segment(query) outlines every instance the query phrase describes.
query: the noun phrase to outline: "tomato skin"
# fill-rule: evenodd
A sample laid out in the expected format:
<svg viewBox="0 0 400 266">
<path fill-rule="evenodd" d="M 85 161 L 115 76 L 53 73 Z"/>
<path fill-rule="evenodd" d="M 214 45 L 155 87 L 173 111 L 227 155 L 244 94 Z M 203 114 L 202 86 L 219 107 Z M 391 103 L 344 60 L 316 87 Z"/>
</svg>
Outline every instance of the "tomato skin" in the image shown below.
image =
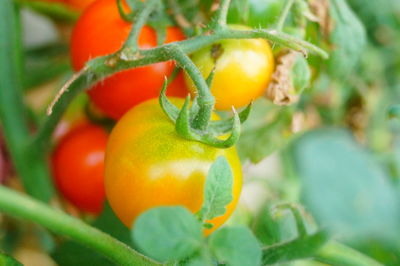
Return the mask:
<svg viewBox="0 0 400 266">
<path fill-rule="evenodd" d="M 242 184 L 242 175 L 240 162 L 235 148 L 219 149 L 197 142 L 186 140 L 177 135 L 173 124 L 162 111 L 157 100 L 152 99 L 137 106 L 124 115 L 114 128 L 110 136 L 107 147 L 105 163 L 105 183 L 107 198 L 111 206 L 116 214 L 126 226 L 131 227 L 135 219 L 143 212 L 153 207 L 176 205 L 183 205 L 193 212 L 197 212 L 201 207 L 203 199 L 203 193 L 206 175 L 211 165 L 218 156 L 224 155 L 230 164 L 234 175 L 233 188 L 233 200 L 228 206 L 225 214 L 210 221 L 214 226 L 211 230 L 206 230 L 206 234 L 210 233 L 223 224 L 233 211 L 239 198 Z M 175 99 L 174 103 L 181 106 L 184 101 Z"/>
<path fill-rule="evenodd" d="M 83 12 L 73 31 L 71 43 L 71 53 L 72 63 L 75 70 L 80 70 L 88 60 L 100 56 L 106 55 L 118 51 L 128 36 L 132 26 L 121 18 L 117 6 L 117 1 L 113 0 L 97 0 Z M 101 81 L 89 90 L 89 94 L 92 100 L 104 113 L 113 118 L 118 119 L 127 111 L 132 107 L 146 100 L 158 97 L 166 76 L 168 76 L 172 73 L 174 66 L 174 62 L 170 61 L 123 71 L 115 74 Z M 141 31 L 139 38 L 139 45 L 142 49 L 146 49 L 156 47 L 157 43 L 156 33 L 150 26 L 144 26 Z M 184 82 L 176 81 L 174 85 L 169 87 L 168 94 L 172 96 L 184 97 L 188 92 Z M 183 33 L 176 27 L 168 27 L 165 44 L 185 39 Z"/>
<path fill-rule="evenodd" d="M 76 126 L 62 138 L 52 154 L 52 165 L 54 181 L 58 189 L 66 199 L 78 208 L 84 211 L 96 214 L 101 212 L 105 198 L 104 183 L 104 157 L 108 136 L 104 129 L 98 126 L 90 124 L 86 124 Z"/>
<path fill-rule="evenodd" d="M 273 54 L 270 46 L 266 40 L 260 39 L 237 39 L 233 40 L 224 40 L 200 50 L 195 53 L 191 56 L 193 61 L 199 68 L 205 78 L 209 75 L 215 65 L 215 74 L 211 87 L 211 91 L 217 101 L 215 106 L 217 110 L 230 110 L 232 106 L 237 108 L 245 106 L 255 99 L 263 95 L 271 79 L 275 64 Z M 216 59 L 212 56 L 213 47 L 217 47 L 220 44 L 220 50 L 222 54 Z M 185 77 L 190 90 L 194 93 L 196 89 L 190 78 L 186 75 Z M 247 27 L 239 26 L 231 26 L 232 28 L 241 29 L 248 29 Z"/>
</svg>

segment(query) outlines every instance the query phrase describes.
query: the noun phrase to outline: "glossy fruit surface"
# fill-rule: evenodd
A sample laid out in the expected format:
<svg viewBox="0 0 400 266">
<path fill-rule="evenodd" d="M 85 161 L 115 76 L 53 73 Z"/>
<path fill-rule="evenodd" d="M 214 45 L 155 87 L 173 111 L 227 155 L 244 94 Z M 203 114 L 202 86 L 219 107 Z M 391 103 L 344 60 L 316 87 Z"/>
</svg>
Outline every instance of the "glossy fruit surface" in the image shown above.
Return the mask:
<svg viewBox="0 0 400 266">
<path fill-rule="evenodd" d="M 52 162 L 53 174 L 56 186 L 63 196 L 70 202 L 81 210 L 92 213 L 97 213 L 101 212 L 105 198 L 104 185 L 104 158 L 108 135 L 102 127 L 89 124 L 83 124 L 74 128 L 64 136 L 56 147 L 52 157 Z"/>
<path fill-rule="evenodd" d="M 78 21 L 73 31 L 71 45 L 71 53 L 73 66 L 75 70 L 80 70 L 88 60 L 115 52 L 120 49 L 123 43 L 127 38 L 132 26 L 121 18 L 115 0 L 98 0 L 87 8 Z M 113 118 L 118 119 L 127 111 L 132 107 L 146 100 L 158 97 L 165 78 L 171 74 L 174 67 L 174 63 L 170 61 L 132 69 L 117 73 L 103 80 L 90 89 L 89 94 L 92 100 L 104 113 Z M 139 45 L 143 50 L 157 46 L 157 38 L 156 33 L 150 26 L 145 26 L 141 31 L 139 38 Z M 186 96 L 187 92 L 182 75 L 175 80 L 168 89 L 169 95 L 181 97 Z M 168 27 L 166 37 L 165 43 L 168 43 L 184 39 L 183 33 L 176 27 Z"/>
<path fill-rule="evenodd" d="M 237 108 L 242 107 L 248 104 L 253 100 L 263 95 L 270 81 L 274 67 L 274 59 L 270 45 L 266 40 L 260 39 L 246 39 L 242 40 L 225 40 L 202 49 L 191 56 L 194 62 L 199 68 L 205 78 L 208 77 L 215 65 L 215 73 L 211 88 L 212 93 L 216 99 L 216 110 L 230 110 L 232 105 Z M 185 77 L 192 93 L 196 90 L 192 82 L 187 75 Z M 231 26 L 237 29 L 248 29 L 247 27 L 239 26 Z"/>
<path fill-rule="evenodd" d="M 177 135 L 173 124 L 162 111 L 157 100 L 153 99 L 143 103 L 130 110 L 117 124 L 111 133 L 107 147 L 105 166 L 105 183 L 107 198 L 114 211 L 124 224 L 130 227 L 139 215 L 150 208 L 160 206 L 183 205 L 193 212 L 197 212 L 201 207 L 203 199 L 203 193 L 206 175 L 211 165 L 219 155 L 225 156 L 231 166 L 234 177 L 233 188 L 233 200 L 228 206 L 225 214 L 210 221 L 214 226 L 208 233 L 214 230 L 224 223 L 234 210 L 240 194 L 242 183 L 241 165 L 235 148 L 219 149 L 197 142 L 186 140 Z M 179 106 L 183 105 L 183 100 L 173 100 Z"/>
</svg>

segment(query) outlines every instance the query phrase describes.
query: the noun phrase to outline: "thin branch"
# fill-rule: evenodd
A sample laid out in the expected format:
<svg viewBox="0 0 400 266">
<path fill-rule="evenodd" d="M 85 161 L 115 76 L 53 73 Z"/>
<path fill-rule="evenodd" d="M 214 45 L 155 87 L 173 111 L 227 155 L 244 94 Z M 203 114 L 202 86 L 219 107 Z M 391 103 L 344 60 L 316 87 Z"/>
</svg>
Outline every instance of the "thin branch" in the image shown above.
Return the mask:
<svg viewBox="0 0 400 266">
<path fill-rule="evenodd" d="M 88 70 L 87 66 L 86 66 L 83 68 L 78 72 L 73 75 L 62 87 L 57 93 L 56 95 L 48 107 L 46 111 L 47 116 L 52 114 L 54 105 L 56 104 L 62 95 L 66 92 L 73 82 L 74 82 L 80 77 Z"/>
<path fill-rule="evenodd" d="M 215 30 L 226 27 L 227 21 L 227 16 L 231 0 L 220 0 L 220 3 L 215 15 L 212 19 L 211 22 L 210 28 L 214 30 Z"/>
<path fill-rule="evenodd" d="M 190 77 L 197 88 L 198 100 L 199 105 L 200 109 L 193 122 L 193 127 L 197 129 L 204 130 L 207 126 L 211 116 L 213 107 L 215 103 L 215 98 L 211 93 L 205 80 L 197 66 L 193 62 L 187 55 L 186 53 L 182 51 L 178 45 L 171 45 L 171 48 L 169 49 L 169 53 L 173 59 L 177 62 L 180 67 L 183 68 Z"/>
<path fill-rule="evenodd" d="M 148 0 L 146 3 L 145 7 L 140 11 L 136 17 L 135 22 L 129 35 L 121 50 L 122 53 L 127 52 L 133 52 L 139 49 L 138 41 L 140 33 L 141 30 L 146 23 L 148 18 L 152 12 L 153 12 L 160 0 Z"/>
<path fill-rule="evenodd" d="M 290 10 L 292 7 L 295 1 L 296 0 L 286 0 L 283 10 L 279 18 L 276 26 L 276 30 L 281 31 L 283 28 L 285 22 L 289 14 Z"/>
<path fill-rule="evenodd" d="M 245 31 L 226 28 L 214 34 L 199 36 L 171 44 L 165 44 L 152 49 L 142 50 L 138 50 L 134 59 L 121 59 L 119 52 L 109 55 L 95 58 L 87 63 L 85 69 L 73 82 L 69 82 L 70 87 L 66 86 L 63 90 L 64 92 L 68 90 L 61 98 L 57 100 L 52 108 L 53 112 L 42 125 L 31 146 L 33 149 L 37 143 L 41 143 L 42 147 L 46 147 L 46 144 L 62 115 L 73 97 L 86 88 L 91 86 L 100 80 L 117 72 L 131 68 L 139 67 L 155 63 L 171 60 L 170 52 L 172 45 L 177 46 L 183 53 L 190 54 L 204 47 L 225 39 L 240 39 L 263 38 L 303 53 L 307 55 L 307 51 L 313 52 L 327 59 L 328 54 L 322 49 L 308 42 L 275 30 L 251 30 Z"/>
<path fill-rule="evenodd" d="M 156 266 L 161 264 L 150 259 L 132 249 L 123 243 L 93 227 L 92 227 L 78 219 L 68 215 L 60 211 L 53 209 L 47 205 L 3 186 L 0 186 L 0 212 L 16 217 L 25 219 L 43 226 L 56 233 L 70 238 L 75 241 L 96 251 L 108 258 L 117 265 L 141 265 Z"/>
</svg>

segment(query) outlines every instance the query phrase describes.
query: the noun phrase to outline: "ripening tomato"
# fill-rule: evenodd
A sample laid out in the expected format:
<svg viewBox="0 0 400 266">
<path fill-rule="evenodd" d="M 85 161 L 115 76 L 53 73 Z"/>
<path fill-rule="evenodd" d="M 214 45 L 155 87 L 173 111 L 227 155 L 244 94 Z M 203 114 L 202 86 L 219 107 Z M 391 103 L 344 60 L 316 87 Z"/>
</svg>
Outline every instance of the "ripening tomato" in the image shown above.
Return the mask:
<svg viewBox="0 0 400 266">
<path fill-rule="evenodd" d="M 211 88 L 211 92 L 215 96 L 216 102 L 215 106 L 217 110 L 230 110 L 232 106 L 237 108 L 242 107 L 248 104 L 253 100 L 263 95 L 271 79 L 272 74 L 274 70 L 274 57 L 269 43 L 263 39 L 237 39 L 233 40 L 224 40 L 202 49 L 198 51 L 191 56 L 193 61 L 199 68 L 206 79 L 215 66 L 215 73 Z M 196 90 L 190 78 L 185 76 L 190 89 L 193 93 Z M 235 25 L 230 27 L 245 30 L 250 28 Z"/>
<path fill-rule="evenodd" d="M 241 165 L 235 148 L 219 149 L 197 142 L 184 139 L 177 134 L 173 123 L 171 123 L 161 109 L 157 100 L 153 99 L 145 102 L 135 107 L 122 117 L 112 131 L 107 146 L 105 164 L 105 183 L 107 199 L 116 214 L 126 226 L 131 227 L 135 219 L 142 213 L 151 208 L 160 206 L 183 205 L 193 212 L 198 212 L 202 204 L 205 181 L 209 168 L 218 156 L 224 156 L 229 161 L 234 176 L 233 185 L 233 200 L 228 206 L 225 214 L 210 221 L 214 226 L 211 230 L 207 230 L 206 235 L 223 224 L 232 213 L 238 201 L 242 184 L 242 178 Z M 174 103 L 181 106 L 184 100 L 174 98 Z"/>
<path fill-rule="evenodd" d="M 120 49 L 127 37 L 133 24 L 128 23 L 121 18 L 117 6 L 117 1 L 113 0 L 97 0 L 84 11 L 77 23 L 73 31 L 71 45 L 71 53 L 73 66 L 75 70 L 80 70 L 88 60 L 98 56 L 102 56 L 115 52 Z M 101 81 L 89 90 L 89 94 L 93 102 L 105 113 L 111 117 L 117 119 L 132 107 L 146 100 L 153 98 L 158 97 L 164 81 L 165 76 L 169 76 L 172 72 L 174 67 L 174 62 L 170 61 L 150 65 L 120 72 Z M 146 25 L 141 31 L 139 38 L 139 46 L 143 49 L 155 47 L 157 43 L 157 36 L 155 30 Z M 174 96 L 182 97 L 186 96 L 187 92 L 182 74 L 169 86 L 168 91 L 169 95 Z M 167 27 L 166 43 L 177 41 L 184 39 L 183 33 L 176 27 Z"/>
<path fill-rule="evenodd" d="M 84 124 L 74 128 L 64 136 L 56 147 L 52 157 L 52 162 L 53 174 L 56 186 L 60 192 L 67 200 L 80 209 L 84 211 L 97 214 L 101 212 L 105 198 L 104 185 L 104 158 L 108 135 L 103 128 L 90 124 Z"/>
</svg>

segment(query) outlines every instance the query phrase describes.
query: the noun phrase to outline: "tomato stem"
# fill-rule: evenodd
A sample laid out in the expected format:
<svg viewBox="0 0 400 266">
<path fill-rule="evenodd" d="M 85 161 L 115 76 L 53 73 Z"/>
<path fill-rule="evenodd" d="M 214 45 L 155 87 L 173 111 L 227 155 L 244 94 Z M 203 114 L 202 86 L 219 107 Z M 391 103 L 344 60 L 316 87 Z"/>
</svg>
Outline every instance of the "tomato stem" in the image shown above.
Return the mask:
<svg viewBox="0 0 400 266">
<path fill-rule="evenodd" d="M 16 217 L 25 219 L 45 227 L 54 232 L 69 238 L 100 253 L 118 265 L 162 265 L 137 252 L 121 242 L 95 228 L 88 225 L 80 220 L 52 208 L 34 199 L 14 191 L 6 187 L 0 186 L 0 210 L 5 213 Z"/>
<path fill-rule="evenodd" d="M 207 127 L 211 117 L 212 112 L 215 102 L 215 98 L 211 93 L 205 80 L 202 75 L 200 71 L 190 58 L 176 45 L 171 45 L 170 53 L 172 58 L 184 69 L 193 81 L 197 89 L 198 96 L 198 102 L 200 109 L 195 118 L 193 122 L 193 129 L 205 130 Z"/>
<path fill-rule="evenodd" d="M 211 23 L 209 27 L 210 29 L 217 30 L 226 27 L 227 21 L 227 16 L 231 0 L 221 0 L 218 8 L 214 17 L 212 18 Z"/>
<path fill-rule="evenodd" d="M 152 12 L 153 12 L 156 7 L 157 4 L 159 4 L 160 0 L 148 0 L 145 5 L 143 9 L 139 11 L 137 15 L 133 17 L 135 17 L 135 23 L 134 23 L 127 39 L 123 46 L 119 52 L 121 53 L 121 57 L 130 58 L 132 57 L 131 54 L 139 49 L 139 46 L 138 41 L 140 32 L 143 27 L 146 23 L 148 18 Z"/>
<path fill-rule="evenodd" d="M 281 31 L 283 28 L 285 22 L 289 14 L 290 10 L 292 7 L 295 1 L 296 0 L 286 0 L 283 10 L 277 22 L 276 26 L 276 30 Z"/>
<path fill-rule="evenodd" d="M 179 50 L 186 54 L 192 53 L 202 48 L 224 39 L 240 39 L 263 38 L 305 54 L 309 51 L 313 52 L 324 58 L 328 58 L 328 54 L 322 49 L 308 42 L 284 33 L 274 30 L 257 29 L 251 30 L 239 30 L 224 28 L 210 34 L 197 36 L 189 39 L 173 43 L 161 45 L 155 48 L 143 50 L 139 49 L 129 58 L 121 58 L 120 51 L 110 55 L 95 58 L 86 64 L 86 70 L 75 80 L 68 86 L 68 90 L 59 101 L 55 102 L 52 115 L 48 117 L 42 125 L 35 139 L 43 143 L 47 142 L 58 122 L 68 105 L 77 94 L 100 80 L 117 72 L 133 68 L 171 60 L 176 55 L 170 51 L 179 48 Z M 199 92 L 201 91 L 202 95 L 206 94 L 205 99 L 203 96 L 203 108 L 202 115 L 197 118 L 196 127 L 203 128 L 206 123 L 204 118 L 209 117 L 210 100 L 203 83 L 200 87 Z M 202 84 L 204 79 L 198 71 L 190 70 L 192 75 L 196 76 L 197 85 Z M 36 147 L 34 143 L 30 147 Z M 46 148 L 50 145 L 44 145 Z"/>
</svg>

